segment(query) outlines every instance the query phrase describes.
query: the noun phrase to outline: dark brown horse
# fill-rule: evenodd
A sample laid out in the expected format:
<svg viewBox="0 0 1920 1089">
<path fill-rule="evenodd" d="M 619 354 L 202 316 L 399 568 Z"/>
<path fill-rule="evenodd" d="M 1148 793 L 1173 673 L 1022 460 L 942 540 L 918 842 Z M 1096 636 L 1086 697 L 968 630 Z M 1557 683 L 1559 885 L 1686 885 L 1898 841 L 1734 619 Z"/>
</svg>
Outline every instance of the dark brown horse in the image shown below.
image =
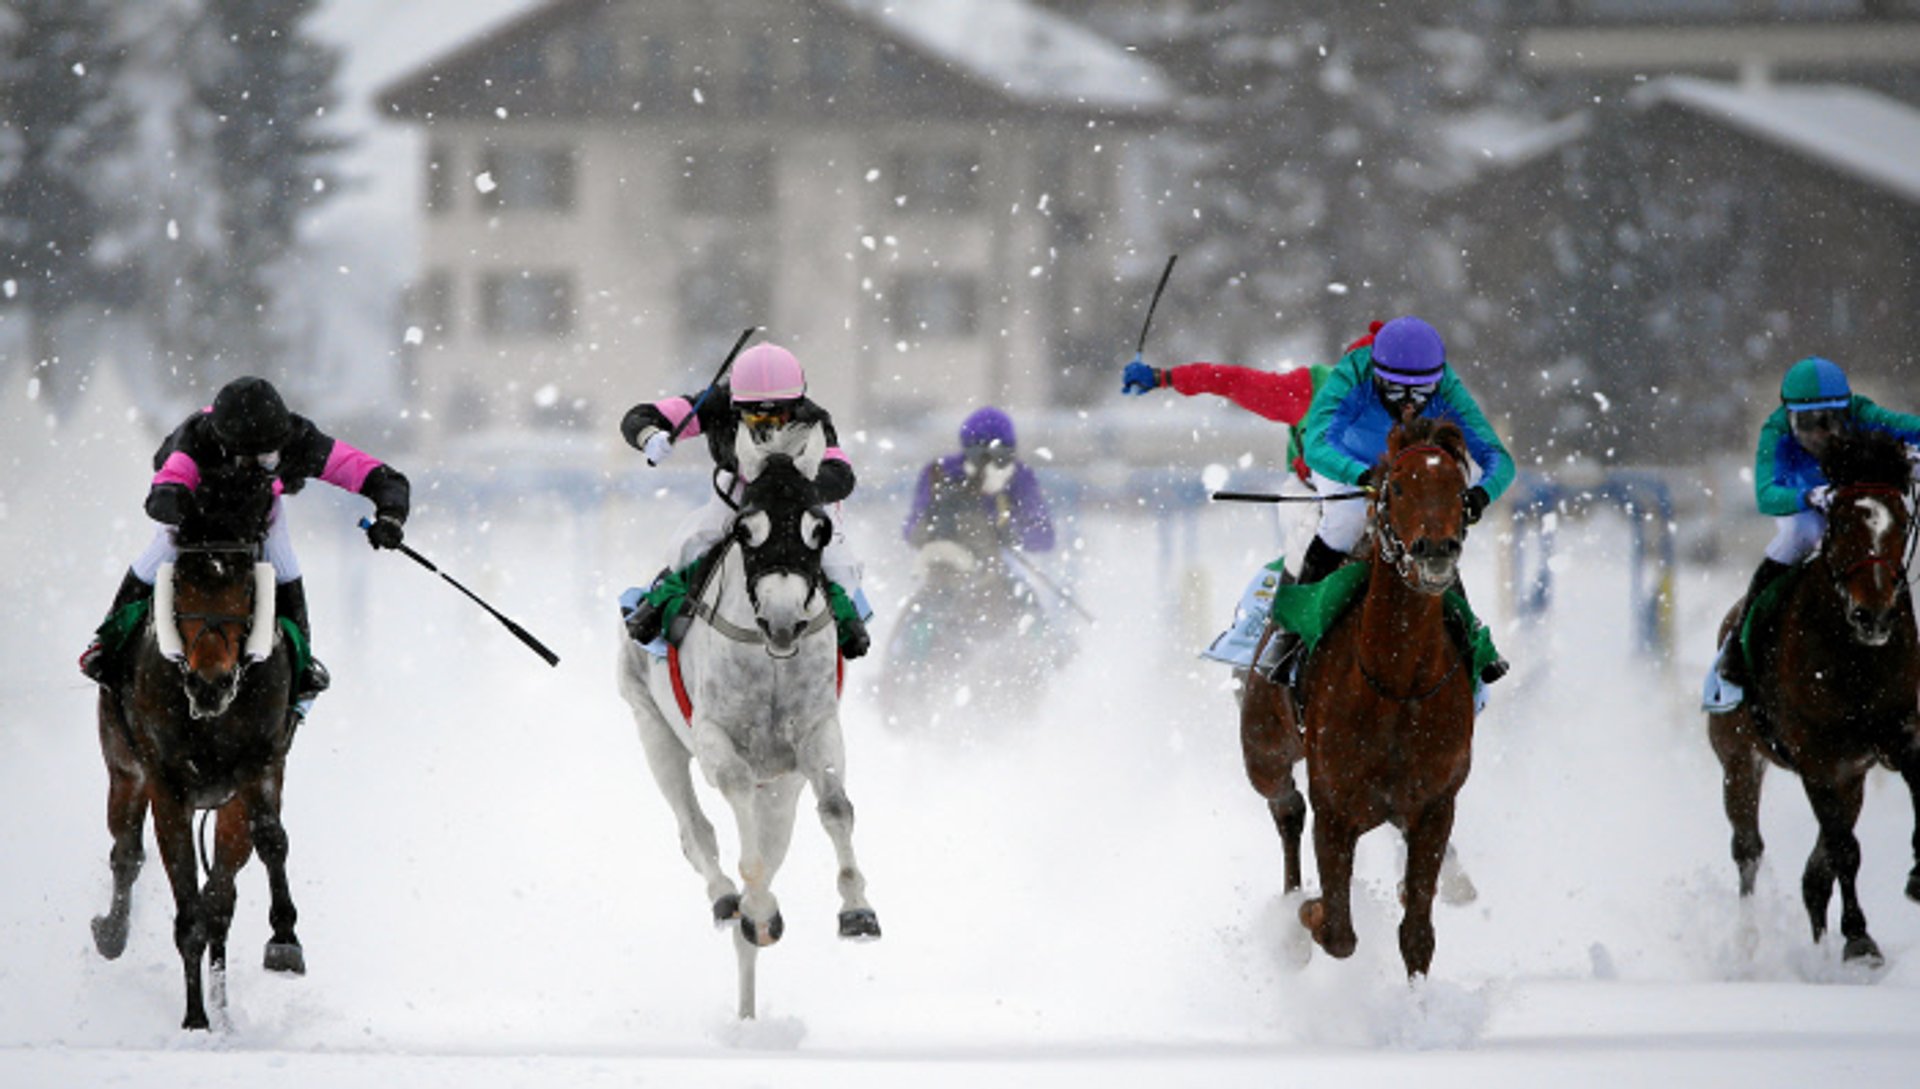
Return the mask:
<svg viewBox="0 0 1920 1089">
<path fill-rule="evenodd" d="M 257 848 L 269 871 L 272 934 L 264 956 L 267 969 L 299 973 L 305 970 L 285 868 L 288 845 L 279 817 L 285 761 L 295 727 L 288 710 L 293 666 L 291 645 L 273 631 L 271 566 L 257 564 L 259 549 L 253 544 L 184 544 L 177 563 L 162 566 L 148 620 L 137 633 L 130 676 L 101 692 L 98 708 L 99 735 L 110 779 L 108 809 L 114 889 L 110 910 L 92 921 L 97 950 L 110 960 L 119 956 L 126 945 L 131 890 L 143 862 L 143 829 L 148 808 L 176 904 L 174 935 L 186 975 L 186 1029 L 210 1026 L 202 989 L 202 959 L 211 965 L 215 1008 L 224 1006 L 225 945 L 235 905 L 235 875 Z M 191 820 L 196 810 L 217 811 L 215 847 L 204 888 L 200 885 Z"/>
<path fill-rule="evenodd" d="M 1771 637 L 1760 640 L 1745 701 L 1728 713 L 1708 715 L 1709 737 L 1723 768 L 1723 791 L 1742 897 L 1752 894 L 1763 847 L 1757 816 L 1767 762 L 1798 772 L 1818 824 L 1818 835 L 1802 876 L 1802 894 L 1816 943 L 1823 937 L 1834 884 L 1841 891 L 1845 959 L 1878 964 L 1882 955 L 1868 931 L 1855 886 L 1861 851 L 1853 830 L 1861 809 L 1866 774 L 1878 762 L 1902 773 L 1920 816 L 1920 655 L 1904 557 L 1911 517 L 1906 498 L 1909 470 L 1901 443 L 1883 434 L 1866 432 L 1837 436 L 1823 461 L 1832 496 L 1820 550 L 1782 590 Z M 1920 901 L 1920 834 L 1917 830 L 1906 895 Z M 1743 610 L 1737 605 L 1720 627 L 1723 644 Z"/>
<path fill-rule="evenodd" d="M 1321 896 L 1302 905 L 1300 920 L 1327 953 L 1344 959 L 1358 944 L 1351 920 L 1350 886 L 1356 842 L 1362 834 L 1386 822 L 1401 829 L 1408 844 L 1399 945 L 1409 976 L 1427 973 L 1435 944 L 1431 908 L 1451 832 L 1455 796 L 1467 778 L 1471 755 L 1474 674 L 1465 649 L 1450 635 L 1440 595 L 1455 583 L 1466 530 L 1464 494 L 1468 486 L 1468 453 L 1456 425 L 1417 419 L 1392 434 L 1373 511 L 1374 535 L 1364 596 L 1329 629 L 1298 678 L 1299 712 L 1293 694 L 1252 673 L 1242 705 L 1243 756 L 1254 788 L 1267 798 L 1283 842 L 1287 891 L 1300 885 L 1299 845 L 1310 800 Z M 1304 757 L 1307 764 L 1307 798 L 1294 787 L 1292 765 Z"/>
</svg>

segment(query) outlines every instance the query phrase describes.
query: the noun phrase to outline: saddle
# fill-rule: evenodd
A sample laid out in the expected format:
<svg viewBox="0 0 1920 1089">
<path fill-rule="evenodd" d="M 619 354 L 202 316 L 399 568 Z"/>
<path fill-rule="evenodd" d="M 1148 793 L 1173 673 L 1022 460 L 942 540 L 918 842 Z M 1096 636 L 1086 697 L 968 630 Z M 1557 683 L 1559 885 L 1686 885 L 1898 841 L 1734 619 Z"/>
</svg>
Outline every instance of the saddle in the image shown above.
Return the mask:
<svg viewBox="0 0 1920 1089">
<path fill-rule="evenodd" d="M 1289 686 L 1300 676 L 1326 634 L 1362 597 L 1371 571 L 1368 564 L 1349 563 L 1315 583 L 1282 585 L 1274 589 L 1270 618 L 1272 623 L 1301 636 L 1301 652 L 1296 656 Z M 1451 589 L 1443 597 L 1447 629 L 1457 652 L 1470 663 L 1471 675 L 1477 678 L 1499 655 L 1488 628 L 1478 618 L 1465 598 Z"/>
</svg>

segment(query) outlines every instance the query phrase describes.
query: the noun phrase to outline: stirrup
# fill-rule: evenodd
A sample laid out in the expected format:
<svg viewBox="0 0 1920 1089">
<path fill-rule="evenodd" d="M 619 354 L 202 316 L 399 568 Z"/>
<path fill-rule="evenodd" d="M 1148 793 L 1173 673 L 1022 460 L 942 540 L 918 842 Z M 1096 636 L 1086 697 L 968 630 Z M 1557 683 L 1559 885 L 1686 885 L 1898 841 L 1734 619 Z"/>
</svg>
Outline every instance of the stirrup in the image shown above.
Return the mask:
<svg viewBox="0 0 1920 1089">
<path fill-rule="evenodd" d="M 1282 631 L 1268 640 L 1254 664 L 1253 669 L 1271 683 L 1283 687 L 1289 687 L 1293 678 L 1294 668 L 1297 664 L 1304 641 L 1295 633 Z"/>
<path fill-rule="evenodd" d="M 1511 667 L 1509 662 L 1503 657 L 1496 655 L 1495 659 L 1487 664 L 1479 673 L 1478 680 L 1481 686 L 1491 685 L 1507 675 Z"/>
<path fill-rule="evenodd" d="M 1710 714 L 1724 714 L 1737 709 L 1744 701 L 1744 686 L 1726 677 L 1723 670 L 1728 647 L 1724 644 L 1707 671 L 1703 683 L 1700 710 Z"/>
</svg>

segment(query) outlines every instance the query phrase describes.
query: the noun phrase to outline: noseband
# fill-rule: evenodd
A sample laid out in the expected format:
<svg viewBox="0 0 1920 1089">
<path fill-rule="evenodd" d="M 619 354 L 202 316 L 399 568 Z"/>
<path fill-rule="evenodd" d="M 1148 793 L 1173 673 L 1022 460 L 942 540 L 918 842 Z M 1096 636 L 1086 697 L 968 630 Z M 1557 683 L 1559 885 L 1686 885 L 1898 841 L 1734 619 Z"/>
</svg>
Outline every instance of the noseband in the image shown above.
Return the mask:
<svg viewBox="0 0 1920 1089">
<path fill-rule="evenodd" d="M 250 637 L 259 603 L 251 603 L 246 613 L 206 611 L 187 612 L 175 608 L 171 618 L 155 617 L 155 622 L 174 623 L 176 632 L 181 621 L 198 621 L 201 626 L 178 664 L 185 671 L 192 651 L 208 638 L 216 638 L 226 647 L 234 650 L 243 668 L 247 660 L 237 643 L 242 643 Z M 254 587 L 251 561 L 257 561 L 258 547 L 243 543 L 220 542 L 184 545 L 179 546 L 178 552 L 214 556 L 233 556 L 248 564 L 244 575 L 250 587 Z M 229 632 L 236 626 L 239 630 L 238 639 Z"/>
<path fill-rule="evenodd" d="M 1459 460 L 1450 452 L 1437 444 L 1423 443 L 1403 448 L 1389 463 L 1387 474 L 1378 492 L 1375 526 L 1381 556 L 1404 582 L 1415 584 L 1417 580 L 1414 570 L 1414 562 L 1407 545 L 1394 529 L 1389 513 L 1389 503 L 1391 476 L 1403 459 L 1415 453 L 1436 454 L 1446 459 L 1456 469 L 1460 469 Z M 1465 526 L 1463 519 L 1461 536 L 1449 540 L 1464 544 Z M 1465 475 L 1462 471 L 1463 486 L 1461 492 L 1464 505 Z"/>
</svg>

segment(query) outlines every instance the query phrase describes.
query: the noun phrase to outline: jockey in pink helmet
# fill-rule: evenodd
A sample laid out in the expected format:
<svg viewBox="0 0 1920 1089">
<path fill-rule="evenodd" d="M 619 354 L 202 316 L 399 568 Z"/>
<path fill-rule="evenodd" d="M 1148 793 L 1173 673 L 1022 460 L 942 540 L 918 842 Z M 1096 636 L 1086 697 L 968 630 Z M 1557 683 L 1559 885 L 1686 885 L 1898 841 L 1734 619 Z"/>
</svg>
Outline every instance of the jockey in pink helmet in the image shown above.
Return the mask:
<svg viewBox="0 0 1920 1089">
<path fill-rule="evenodd" d="M 854 491 L 855 475 L 827 411 L 807 398 L 803 366 L 789 350 L 769 342 L 746 349 L 734 362 L 727 382 L 704 392 L 635 405 L 620 424 L 623 437 L 655 466 L 672 454 L 672 430 L 686 420 L 678 440 L 704 435 L 715 465 L 732 479 L 737 473 L 736 436 L 743 425 L 753 433 L 792 426 L 819 427 L 828 447 L 814 482 L 823 503 L 839 503 Z M 730 528 L 733 509 L 716 494 L 677 529 L 670 546 L 666 570 L 627 619 L 630 634 L 639 642 L 652 643 L 678 610 L 664 588 L 669 581 L 664 576 L 686 569 L 705 556 Z M 850 659 L 864 655 L 871 643 L 864 621 L 870 614 L 860 587 L 862 568 L 834 520 L 837 531 L 822 556 L 843 654 Z"/>
</svg>

